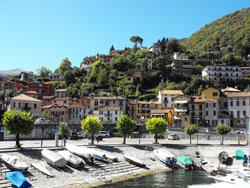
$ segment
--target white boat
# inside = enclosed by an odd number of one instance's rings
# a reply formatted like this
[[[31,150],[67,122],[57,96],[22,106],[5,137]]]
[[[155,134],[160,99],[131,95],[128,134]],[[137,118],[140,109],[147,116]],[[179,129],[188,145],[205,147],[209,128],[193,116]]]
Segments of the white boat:
[[[124,159],[130,163],[140,167],[145,167],[146,166],[143,161],[140,160],[134,157],[126,155],[123,155]]]
[[[198,166],[199,165],[201,169],[205,170],[207,172],[213,174],[211,173],[216,173],[217,171],[217,169],[214,164],[210,163],[208,160],[202,159],[202,160],[198,162]]]
[[[238,170],[235,172],[233,173],[237,176],[240,177],[246,182],[250,184],[250,171],[245,167],[243,168],[242,168]]]
[[[54,177],[54,175],[50,173],[50,171],[40,164],[38,163],[31,163],[32,166],[41,172],[50,177]]]
[[[65,159],[69,165],[75,168],[83,167],[86,163],[83,160],[83,159],[77,156],[66,150],[62,150],[64,151],[58,151],[57,153]]]
[[[168,165],[172,165],[176,164],[177,160],[175,156],[166,149],[157,149],[153,151],[155,157],[161,161],[162,162]]]
[[[5,154],[1,154],[0,157],[1,161],[5,163],[7,167],[13,170],[22,171],[26,171],[28,169],[29,165],[28,165],[24,162],[19,159],[18,157]]]
[[[88,160],[92,162],[93,162],[93,161],[95,157],[94,155],[88,148],[84,147],[80,147],[75,145],[67,144],[66,145],[66,149],[72,153],[81,157],[83,157]]]
[[[66,165],[67,161],[65,159],[55,152],[47,149],[43,149],[41,153],[42,153],[42,155],[45,159],[47,162],[49,164],[56,167],[64,167]]]

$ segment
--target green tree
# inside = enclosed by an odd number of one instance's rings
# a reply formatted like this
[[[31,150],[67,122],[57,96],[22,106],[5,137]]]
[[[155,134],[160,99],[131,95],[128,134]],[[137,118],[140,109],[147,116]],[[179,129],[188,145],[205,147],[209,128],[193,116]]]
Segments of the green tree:
[[[155,143],[158,143],[157,136],[158,138],[158,134],[162,134],[165,133],[165,132],[167,128],[168,123],[162,118],[158,118],[154,117],[155,118],[148,119],[146,123],[146,128],[150,133],[155,135]]]
[[[221,142],[220,142],[222,146],[224,142],[224,135],[226,135],[231,131],[231,127],[228,125],[222,124],[218,124],[216,128],[216,132],[221,135]]]
[[[114,46],[112,45],[109,52],[111,53],[111,52],[115,50]]]
[[[59,133],[63,138],[65,140],[70,133],[70,130],[67,123],[66,122],[63,122],[59,123],[58,129]],[[64,141],[64,145],[65,147],[65,143]]]
[[[198,132],[198,129],[196,125],[194,124],[190,124],[186,126],[184,130],[184,132],[185,134],[190,136],[190,143],[191,145],[191,141],[192,135]]]
[[[25,112],[21,112],[17,110],[9,110],[11,111],[7,111],[4,113],[3,124],[5,129],[8,130],[8,134],[15,135],[16,135],[16,147],[20,148],[21,146],[19,140],[20,142],[20,135],[24,135],[26,136],[31,134],[34,127],[34,122],[33,117],[34,116],[29,113]]]
[[[70,60],[66,57],[66,58],[63,59],[61,63],[59,69],[58,67],[58,72],[61,73],[63,73],[67,70],[72,69]]]
[[[116,127],[120,134],[123,135],[123,144],[126,144],[126,136],[127,136],[131,135],[134,130],[135,130],[136,126],[136,122],[130,118],[126,115],[123,115],[119,117],[121,118],[117,121]]]
[[[137,46],[138,40],[137,36],[132,36],[130,39],[130,41],[134,43],[134,48],[137,49]]]
[[[68,87],[69,84],[70,86],[70,84],[75,82],[76,81],[75,78],[74,72],[71,70],[66,70],[64,73],[64,80]]]
[[[42,77],[43,78],[48,77],[48,76],[51,72],[52,71],[44,66],[43,66],[39,68],[38,67],[37,71],[41,78]]]
[[[143,39],[141,37],[137,36],[137,40],[140,44],[140,48],[142,48]]]
[[[87,118],[82,120],[81,123],[81,127],[85,132],[86,134],[90,134],[92,136],[92,140],[91,143],[94,144],[94,135],[99,133],[103,128],[103,124],[100,122],[99,118],[95,117],[88,116]]]

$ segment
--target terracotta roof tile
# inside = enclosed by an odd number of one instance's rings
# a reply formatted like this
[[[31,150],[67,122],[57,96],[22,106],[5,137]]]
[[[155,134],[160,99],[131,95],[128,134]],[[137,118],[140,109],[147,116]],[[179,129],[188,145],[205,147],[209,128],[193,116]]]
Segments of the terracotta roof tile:
[[[180,90],[162,90],[161,89],[160,94],[167,95],[184,95],[184,93]]]
[[[68,90],[66,89],[58,89],[54,91],[58,92],[63,92]]]
[[[224,94],[228,97],[250,97],[250,92],[227,92],[225,93]]]

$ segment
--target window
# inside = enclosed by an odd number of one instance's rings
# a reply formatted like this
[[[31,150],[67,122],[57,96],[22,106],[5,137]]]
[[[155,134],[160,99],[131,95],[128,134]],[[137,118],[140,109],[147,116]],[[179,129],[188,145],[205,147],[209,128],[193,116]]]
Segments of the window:
[[[237,118],[240,118],[240,111],[237,111]]]
[[[117,121],[117,117],[115,117],[115,121]]]
[[[34,109],[38,108],[37,107],[37,104],[34,104]]]
[[[21,107],[21,103],[19,102],[18,104],[20,105],[18,107],[20,108]]]
[[[196,109],[195,108],[194,104],[193,106],[192,104],[192,110]]]
[[[232,110],[231,112],[231,118],[235,117],[234,116],[234,114]]]
[[[208,107],[208,103],[206,103],[206,107]]]
[[[230,106],[233,106],[233,101],[230,101]]]
[[[98,101],[95,101],[94,105],[97,106],[98,105]]]
[[[208,116],[208,111],[206,111],[206,116]]]
[[[246,111],[243,111],[243,116],[247,115],[246,114]]]
[[[117,111],[115,111],[115,115],[117,115]]]
[[[213,107],[215,108],[216,107],[216,103],[213,103]]]
[[[199,105],[199,110],[202,110],[202,105]]]
[[[213,111],[214,116],[216,116],[216,111]]]
[[[15,109],[16,104],[14,101],[13,106]]]
[[[217,92],[213,92],[213,96],[218,96],[218,93]]]
[[[243,101],[243,106],[246,106],[246,101]]]
[[[236,101],[236,105],[239,106],[239,101]]]

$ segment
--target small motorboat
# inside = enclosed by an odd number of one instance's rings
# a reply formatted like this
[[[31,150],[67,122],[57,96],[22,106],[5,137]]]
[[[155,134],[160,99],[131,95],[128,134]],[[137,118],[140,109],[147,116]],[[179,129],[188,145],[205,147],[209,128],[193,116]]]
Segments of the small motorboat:
[[[235,156],[236,160],[244,160],[245,154],[244,155],[244,151],[240,150],[237,150]]]
[[[248,157],[246,156],[243,162],[243,166],[246,167],[247,167],[248,164],[250,168],[250,159],[248,155]]]
[[[143,163],[144,162],[134,157],[126,155],[123,155],[124,159],[128,162],[134,165],[141,167],[145,167],[146,165]]]
[[[157,149],[153,151],[155,157],[161,161],[162,162],[170,166],[174,166],[172,165],[176,164],[177,160],[175,156],[166,149]]]
[[[96,158],[95,157],[94,153],[90,150],[88,149],[90,148],[76,146],[76,145],[67,144],[66,147],[67,150],[74,154],[84,158],[89,161],[94,162],[92,161]]]
[[[203,160],[200,160],[198,164],[199,164],[200,168],[211,174],[213,174],[217,172],[217,169],[214,164],[213,164],[206,160],[202,159]]]
[[[179,162],[180,160],[180,164],[184,169],[188,169],[191,170],[192,169],[193,170],[195,165],[194,161],[191,157],[183,156],[185,155],[181,155],[179,156],[178,157]]]
[[[43,149],[41,153],[42,153],[42,155],[47,162],[49,164],[55,167],[60,167],[60,168],[65,166],[67,162],[66,160],[57,153],[53,151],[47,149]]]
[[[67,162],[67,164],[75,168],[79,168],[84,166],[86,164],[83,159],[77,156],[66,150],[62,150],[64,151],[58,151],[57,153],[64,158]]]
[[[12,171],[14,172],[10,172],[6,174],[6,178],[15,186],[19,188],[27,188],[32,186],[26,179],[24,175],[23,176],[22,172],[18,171]]]
[[[18,157],[5,154],[1,154],[0,156],[0,160],[6,164],[6,166],[12,170],[20,171],[24,171],[28,170],[29,165],[28,165],[24,162],[19,159]]]
[[[54,177],[53,173],[52,175],[51,172],[49,170],[40,164],[38,163],[31,163],[31,167],[32,166],[39,171],[50,177]]]

